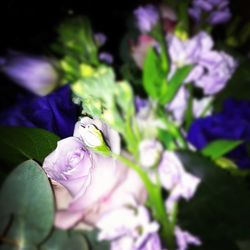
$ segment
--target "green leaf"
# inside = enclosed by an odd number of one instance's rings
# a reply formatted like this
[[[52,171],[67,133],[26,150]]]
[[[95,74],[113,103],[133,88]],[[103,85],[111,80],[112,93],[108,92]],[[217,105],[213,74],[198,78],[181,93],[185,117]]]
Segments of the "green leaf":
[[[157,100],[161,97],[159,96],[165,95],[167,90],[166,77],[166,71],[162,69],[162,64],[161,59],[157,54],[154,48],[150,48],[146,56],[144,64],[143,75],[143,85],[145,90],[149,96],[156,100]]]
[[[118,82],[116,85],[116,101],[120,108],[122,109],[124,117],[125,116],[131,116],[133,115],[135,111],[134,104],[133,91],[131,87],[128,82],[122,81],[124,82]]]
[[[181,201],[179,209],[179,223],[182,228],[187,230],[201,238],[202,246],[196,249],[209,250],[222,249],[233,250],[237,250],[236,242],[239,240],[243,241],[244,240],[249,239],[250,231],[250,190],[245,178],[232,175],[214,165],[210,160],[195,153],[183,152],[177,153],[188,172],[199,177],[201,182],[193,198],[187,202],[183,200]]]
[[[42,250],[87,250],[89,249],[88,244],[86,240],[83,235],[79,232],[73,231],[68,231],[57,229],[55,228],[52,233],[48,239],[39,249]]]
[[[176,149],[176,145],[175,145],[173,136],[168,132],[166,130],[160,129],[158,131],[158,136],[161,141],[166,149],[171,150],[172,150]]]
[[[83,233],[85,237],[86,237],[89,244],[91,250],[109,250],[110,248],[110,243],[107,241],[98,241],[97,238],[97,234],[98,234],[97,230],[94,230],[90,231],[84,231]]]
[[[44,240],[49,233],[53,225],[54,215],[54,202],[53,195],[49,181],[43,170],[36,162],[30,160],[23,163],[13,170],[4,182],[0,192],[0,235],[8,241],[10,242],[14,242],[20,247],[17,249],[31,249],[37,244]]]
[[[186,78],[189,74],[193,68],[193,66],[191,65],[186,65],[188,66],[184,66],[178,69],[168,83],[168,87],[167,92],[160,100],[161,104],[166,104],[171,102],[176,95],[181,86]]]
[[[232,150],[241,144],[242,144],[242,141],[238,140],[217,140],[210,143],[200,151],[205,156],[209,157],[214,160],[224,155]]]
[[[56,147],[57,142],[59,139],[59,137],[52,133],[42,129],[34,128],[28,128],[0,127],[0,149],[1,153],[0,155],[0,159],[9,165],[14,166],[26,160],[31,159],[35,160],[41,164],[46,156],[53,151]]]

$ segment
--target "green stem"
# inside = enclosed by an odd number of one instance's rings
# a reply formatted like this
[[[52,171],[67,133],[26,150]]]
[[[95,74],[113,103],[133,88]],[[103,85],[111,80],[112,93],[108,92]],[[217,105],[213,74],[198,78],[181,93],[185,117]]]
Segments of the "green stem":
[[[190,83],[188,86],[187,84],[189,93],[188,103],[185,113],[185,124],[186,122],[185,127],[186,130],[187,132],[189,128],[193,121],[193,87]]]
[[[137,172],[144,184],[148,194],[149,203],[149,207],[150,207],[153,213],[154,217],[159,223],[162,227],[161,228],[161,234],[162,238],[169,250],[173,250],[174,248],[174,233],[172,224],[166,212],[163,197],[162,198],[161,186],[159,185],[154,185],[149,178],[146,172],[139,166],[135,163],[123,156],[113,154],[113,157],[117,159],[132,169]]]
[[[177,142],[179,147],[182,149],[187,149],[188,147],[187,143],[178,127],[171,121],[167,118],[167,114],[159,108],[158,111],[159,114],[162,120],[165,124],[167,128],[167,131],[175,138]]]

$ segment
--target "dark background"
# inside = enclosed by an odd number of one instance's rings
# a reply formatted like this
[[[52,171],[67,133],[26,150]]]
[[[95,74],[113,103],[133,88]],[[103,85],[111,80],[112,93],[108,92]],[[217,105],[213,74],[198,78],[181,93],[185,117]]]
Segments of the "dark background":
[[[132,12],[138,5],[150,2],[159,2],[156,0],[151,1],[145,0],[117,0],[113,2],[109,1],[85,0],[78,1],[68,0],[57,1],[51,0],[47,2],[41,0],[35,1],[30,1],[11,0],[7,1],[1,1],[0,6],[0,56],[6,55],[8,50],[12,50],[39,55],[50,55],[49,45],[56,39],[56,27],[64,18],[70,16],[70,12],[74,15],[84,15],[89,17],[92,23],[92,26],[95,32],[102,32],[106,34],[108,39],[105,49],[113,54],[117,62],[119,47],[122,37],[127,30],[126,23],[127,18],[132,14]],[[5,108],[16,101],[13,93],[22,93],[24,90],[12,83],[0,72],[0,91],[1,95],[0,102],[0,110]],[[244,0],[231,0],[231,9],[234,15],[239,15],[246,21],[250,20],[250,1]],[[223,27],[219,27],[217,31],[218,36],[223,31]]]
[[[55,29],[57,25],[61,21],[67,16],[70,10],[75,14],[87,15],[91,20],[94,30],[104,32],[110,38],[107,45],[112,49],[117,48],[119,44],[122,35],[126,29],[126,19],[131,12],[139,5],[149,2],[144,0],[118,0],[113,3],[110,1],[85,0],[77,1],[55,1],[51,0],[47,3],[41,0],[35,1],[30,1],[11,0],[7,1],[1,1],[0,8],[0,30],[1,34],[0,43],[0,50],[1,54],[6,52],[6,49],[12,49],[36,53],[46,53],[48,46],[55,38]],[[250,20],[250,1],[244,0],[231,0],[231,8],[233,12],[241,15],[246,20]]]

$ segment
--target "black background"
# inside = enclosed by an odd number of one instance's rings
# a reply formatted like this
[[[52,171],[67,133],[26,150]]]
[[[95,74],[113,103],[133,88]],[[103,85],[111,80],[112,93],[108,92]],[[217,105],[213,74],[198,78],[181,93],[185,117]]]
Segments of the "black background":
[[[150,2],[156,3],[158,0],[124,0],[108,1],[88,0],[74,1],[65,0],[57,1],[51,0],[47,2],[40,0],[33,1],[21,0],[0,1],[0,56],[6,55],[8,50],[12,50],[39,55],[50,55],[49,45],[56,39],[56,28],[61,21],[66,17],[70,16],[68,12],[73,12],[73,15],[84,15],[90,18],[94,32],[102,32],[106,34],[109,39],[104,49],[110,52],[115,56],[117,62],[119,47],[122,37],[127,30],[126,22],[127,18],[131,15],[133,10],[140,5]],[[0,102],[0,110],[4,109],[15,102],[15,95],[12,93],[22,93],[24,90],[11,82],[0,71],[0,91],[1,95]],[[231,0],[231,9],[233,13],[239,15],[243,18],[243,22],[250,20],[250,1],[244,0]],[[223,32],[224,26],[218,28],[214,35],[223,36]]]

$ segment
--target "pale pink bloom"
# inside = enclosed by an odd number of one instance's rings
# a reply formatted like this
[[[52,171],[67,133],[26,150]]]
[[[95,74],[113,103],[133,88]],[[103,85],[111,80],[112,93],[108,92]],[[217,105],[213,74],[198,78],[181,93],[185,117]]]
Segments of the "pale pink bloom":
[[[148,35],[143,34],[141,35],[140,35],[136,43],[132,45],[132,50],[131,48],[132,53],[132,57],[134,60],[137,66],[141,69],[143,69],[144,63],[145,58],[149,49],[150,48],[156,46],[158,44],[154,38]]]

